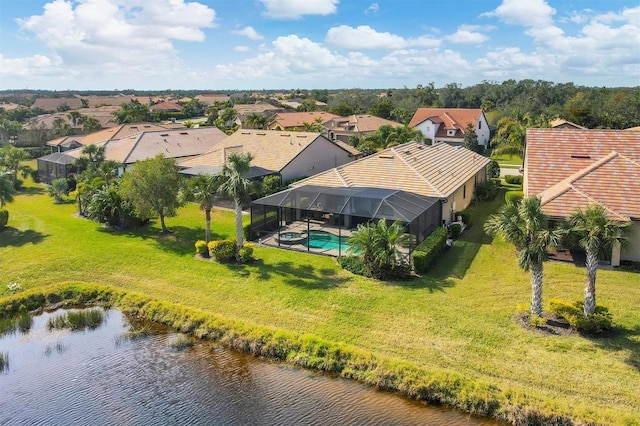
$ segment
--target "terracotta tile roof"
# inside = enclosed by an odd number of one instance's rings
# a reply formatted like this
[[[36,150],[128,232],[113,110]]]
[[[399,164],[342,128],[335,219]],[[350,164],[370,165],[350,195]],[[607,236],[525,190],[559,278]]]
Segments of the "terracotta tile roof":
[[[372,187],[401,190],[431,197],[448,197],[487,165],[491,160],[462,147],[445,144],[430,146],[415,142],[409,142],[330,170],[295,183],[294,186],[315,185],[342,187]]]
[[[268,126],[272,129],[278,126],[285,130],[296,127],[302,129],[304,128],[304,122],[314,122],[318,117],[324,123],[333,118],[337,117],[336,115],[322,111],[312,111],[308,112],[287,112],[279,113],[274,116],[274,121]]]
[[[201,166],[222,166],[231,152],[249,152],[254,156],[251,165],[257,167],[278,172],[285,168],[290,162],[318,138],[325,138],[318,133],[310,132],[293,132],[261,130],[239,130],[228,137],[213,149],[207,153],[179,163],[180,167],[187,168]]]
[[[418,108],[416,112],[409,123],[409,127],[414,127],[430,118],[435,122],[439,122],[444,124],[444,129],[459,129],[462,134],[468,123],[477,124],[482,114],[482,109],[450,108]]]
[[[120,139],[139,132],[147,131],[166,130],[166,127],[150,123],[133,123],[129,124],[123,124],[111,128],[105,129],[86,135],[83,140],[83,144],[86,145],[92,144],[112,139]]]
[[[71,110],[81,108],[82,106],[82,101],[78,98],[39,98],[34,101],[32,108],[41,108],[46,111],[56,111],[59,106],[65,105],[69,106]]]
[[[372,133],[376,131],[383,125],[389,125],[395,127],[400,127],[404,124],[371,115],[366,114],[352,115],[345,117],[336,117],[331,119],[323,125],[328,129],[336,131],[343,131],[355,133]]]
[[[608,211],[612,219],[627,220],[640,217],[640,133],[615,130],[598,130],[578,129],[570,131],[558,129],[528,129],[525,160],[524,189],[526,195],[541,195],[543,204],[543,209],[547,214],[558,217],[565,217],[576,212],[578,208],[585,208],[591,203],[602,204]]]
[[[166,102],[161,102],[150,106],[149,109],[152,111],[177,112],[182,111],[182,107],[178,104],[173,102],[164,101]]]

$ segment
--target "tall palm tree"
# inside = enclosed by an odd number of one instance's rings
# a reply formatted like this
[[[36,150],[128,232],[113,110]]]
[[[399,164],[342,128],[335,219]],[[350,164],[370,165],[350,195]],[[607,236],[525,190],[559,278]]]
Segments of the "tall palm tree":
[[[371,275],[375,277],[384,278],[385,273],[395,269],[398,265],[402,263],[402,258],[399,250],[398,245],[408,240],[410,236],[406,234],[403,227],[399,221],[395,221],[390,226],[385,219],[381,219],[376,223],[371,223],[364,225],[359,225],[357,230],[348,240],[349,250],[358,253],[364,265],[368,268]]]
[[[556,246],[560,239],[562,234],[560,230],[549,230],[547,216],[541,211],[541,201],[539,197],[529,197],[524,199],[518,205],[505,205],[495,214],[490,216],[484,226],[485,231],[492,235],[501,235],[506,241],[514,244],[516,249],[518,265],[525,271],[531,271],[532,296],[531,313],[538,316],[542,316],[543,263],[547,258],[547,249]]]
[[[246,177],[250,167],[253,156],[249,153],[242,154],[238,153],[233,153],[228,156],[226,163],[223,168],[222,173],[224,180],[220,187],[221,192],[233,198],[235,203],[236,235],[236,244],[239,250],[243,245],[242,208],[249,201],[251,192],[254,186],[253,182]]]
[[[581,209],[569,217],[568,222],[571,228],[571,232],[578,236],[579,245],[585,250],[586,254],[587,282],[585,289],[585,295],[583,312],[585,316],[591,315],[595,312],[596,304],[596,275],[598,267],[598,262],[599,254],[605,249],[609,249],[615,244],[626,244],[627,239],[624,235],[631,223],[615,221],[609,219],[605,208],[597,204],[592,204],[585,210]]]
[[[190,180],[189,185],[188,198],[193,201],[199,204],[201,209],[205,212],[205,220],[206,224],[205,233],[205,242],[209,244],[210,238],[211,211],[213,208],[217,193],[222,183],[222,176],[218,175],[199,175]]]

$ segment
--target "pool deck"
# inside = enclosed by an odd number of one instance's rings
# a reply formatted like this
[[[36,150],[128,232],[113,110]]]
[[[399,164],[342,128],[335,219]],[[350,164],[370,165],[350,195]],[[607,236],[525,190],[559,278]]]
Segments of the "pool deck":
[[[281,227],[279,233],[291,232],[306,233],[308,230],[313,231],[323,231],[328,232],[336,236],[349,237],[356,231],[353,229],[346,229],[331,225],[321,221],[311,220],[308,227],[306,221],[302,221],[294,222],[288,225]],[[314,248],[308,249],[304,244],[300,243],[287,244],[285,243],[278,243],[278,233],[277,231],[259,239],[258,244],[263,246],[280,248],[285,249],[316,254],[321,254],[336,257],[342,255],[346,255],[350,254],[345,248],[340,252],[336,249],[328,249]],[[399,249],[404,254],[408,254],[408,249],[404,248]]]

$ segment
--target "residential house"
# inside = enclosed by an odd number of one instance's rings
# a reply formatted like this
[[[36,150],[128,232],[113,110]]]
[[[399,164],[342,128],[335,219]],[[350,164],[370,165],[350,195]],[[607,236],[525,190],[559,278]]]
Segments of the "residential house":
[[[255,177],[274,174],[280,174],[282,184],[291,180],[313,175],[331,168],[349,163],[355,159],[352,151],[330,141],[319,133],[309,132],[291,132],[260,130],[239,130],[231,135],[207,153],[179,163],[184,174],[191,175],[202,173],[214,174],[222,170],[227,158],[230,153],[250,153],[253,157],[251,164],[252,168],[251,177]]]
[[[272,121],[268,126],[268,130],[304,130],[304,123],[311,123],[318,122],[323,125],[328,121],[338,116],[337,115],[322,111],[310,111],[308,112],[282,112],[275,114]]]
[[[419,129],[425,137],[431,140],[434,145],[443,142],[451,144],[462,144],[468,124],[472,124],[475,131],[478,137],[478,145],[487,148],[491,134],[489,125],[482,109],[446,108],[418,108],[411,120],[408,126]]]
[[[84,137],[82,134],[77,136],[67,136],[54,139],[47,142],[46,143],[47,146],[51,147],[51,153],[60,153],[85,146],[81,142]]]
[[[40,108],[47,112],[54,112],[63,107],[67,109],[73,110],[81,108],[83,104],[80,98],[72,97],[70,98],[37,98],[34,102],[31,108]]]
[[[230,95],[224,94],[205,94],[201,95],[197,95],[195,98],[205,105],[210,106],[214,105],[217,103],[225,103],[230,101],[231,99]]]
[[[549,122],[550,127],[556,129],[574,130],[577,129],[586,129],[586,128],[577,124],[564,119],[558,118],[557,118],[550,121]]]
[[[617,130],[600,130],[578,129],[570,131],[559,129],[527,129],[524,165],[524,196],[539,196],[542,200],[542,210],[552,218],[562,220],[594,203],[604,206],[611,219],[632,223],[629,247],[615,247],[611,256],[611,265],[618,266],[621,260],[640,262],[640,132],[633,132]]]
[[[327,129],[328,138],[332,140],[340,140],[344,142],[348,142],[350,137],[354,135],[360,138],[375,133],[381,126],[386,125],[394,127],[402,127],[403,124],[371,115],[364,114],[354,115],[344,117],[334,117],[322,125]]]
[[[176,112],[182,112],[182,107],[178,104],[173,102],[166,101],[157,103],[150,106],[149,109],[152,112],[169,112],[167,113]]]

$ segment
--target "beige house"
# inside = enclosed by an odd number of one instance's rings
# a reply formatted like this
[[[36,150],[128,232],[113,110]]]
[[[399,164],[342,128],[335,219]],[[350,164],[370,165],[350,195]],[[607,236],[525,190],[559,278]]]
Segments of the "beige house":
[[[394,127],[402,127],[404,124],[367,114],[361,114],[344,117],[334,117],[322,125],[327,129],[328,138],[332,140],[340,140],[347,143],[352,135],[359,137],[374,134],[382,125],[388,125]]]
[[[611,259],[612,265],[618,266],[621,260],[640,262],[640,132],[632,132],[619,130],[602,130],[574,129],[570,131],[559,129],[527,129],[527,140],[524,164],[524,180],[523,185],[525,196],[541,196],[543,211],[552,218],[564,219],[581,209],[585,209],[591,204],[599,204],[606,209],[611,219],[632,223],[632,228],[629,238],[630,244],[627,248],[614,247]]]
[[[323,125],[328,121],[339,116],[323,111],[310,111],[308,112],[283,112],[277,113],[267,127],[270,130],[304,130],[304,123],[311,123],[318,122]]]
[[[183,173],[193,175],[200,173],[216,173],[220,171],[230,153],[249,153],[253,156],[251,177],[255,177],[273,174],[280,174],[282,183],[295,179],[312,175],[354,161],[355,157],[352,152],[337,144],[330,141],[319,133],[305,132],[291,132],[260,130],[239,130],[228,137],[209,151],[191,159],[180,162],[179,166],[183,169]]]

